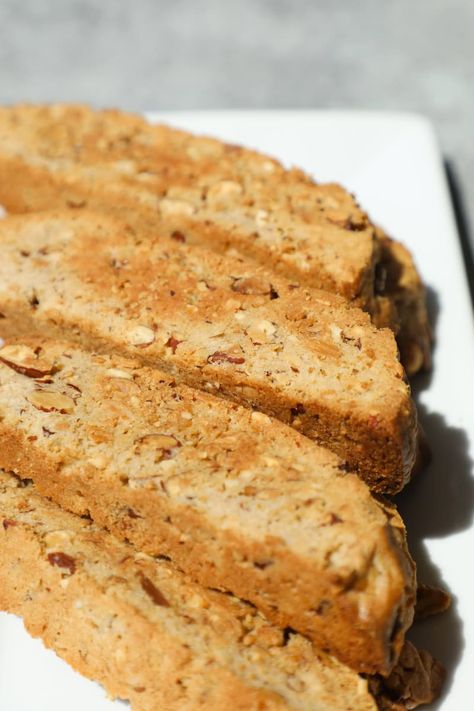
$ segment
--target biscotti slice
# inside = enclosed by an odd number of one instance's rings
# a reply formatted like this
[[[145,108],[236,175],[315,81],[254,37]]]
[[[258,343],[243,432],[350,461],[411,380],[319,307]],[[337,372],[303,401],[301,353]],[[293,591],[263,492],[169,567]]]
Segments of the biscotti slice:
[[[169,556],[203,585],[224,588],[253,603],[278,625],[297,629],[359,671],[387,673],[398,656],[413,615],[415,596],[414,566],[406,549],[403,525],[394,511],[376,502],[357,476],[345,473],[341,459],[276,420],[178,384],[170,376],[117,356],[93,355],[72,344],[32,339],[9,343],[0,349],[0,466],[36,483],[39,492],[77,514],[89,516],[149,554]]]
[[[74,105],[22,106],[0,109],[0,200],[12,213],[69,206],[128,212],[129,219],[137,212],[148,219],[159,234],[203,244],[215,251],[235,250],[292,280],[341,294],[377,317],[382,310],[390,328],[399,329],[402,359],[409,373],[428,360],[420,358],[420,353],[429,352],[430,340],[425,328],[426,308],[424,293],[401,284],[402,300],[417,298],[411,317],[414,328],[407,324],[403,309],[399,312],[400,299],[386,284],[385,273],[396,271],[397,259],[384,249],[384,241],[350,194],[337,185],[318,185],[300,170],[286,170],[276,161],[258,153],[163,126],[151,126],[141,117],[114,111],[93,111],[87,107]],[[408,254],[415,275],[419,278]]]
[[[0,331],[0,335],[66,334],[89,347],[139,358],[145,364],[162,368],[186,383],[258,409],[285,422],[341,455],[377,492],[399,491],[409,478],[416,451],[416,414],[391,331],[376,329],[363,311],[350,307],[343,298],[324,292],[306,289],[235,258],[220,256],[195,246],[144,239],[130,225],[101,214],[65,212],[9,217],[0,222]]]
[[[268,623],[252,606],[226,594],[195,585],[169,561],[136,553],[132,546],[119,542],[89,520],[67,513],[37,494],[34,485],[0,472],[0,608],[23,617],[27,631],[41,639],[82,674],[101,682],[111,696],[130,700],[134,711],[199,711],[221,711],[226,707],[242,711],[376,711],[379,704],[403,700],[398,709],[413,708],[419,703],[430,701],[439,690],[439,666],[425,653],[418,654],[407,642],[401,659],[410,658],[411,669],[397,667],[386,681],[376,676],[368,681],[311,645],[309,641],[288,629],[282,630]],[[416,697],[408,695],[412,688],[418,691]]]

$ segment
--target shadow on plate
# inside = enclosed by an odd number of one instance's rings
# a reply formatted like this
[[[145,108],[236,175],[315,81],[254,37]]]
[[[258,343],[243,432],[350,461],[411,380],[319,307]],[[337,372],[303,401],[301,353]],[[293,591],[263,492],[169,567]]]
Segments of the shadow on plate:
[[[472,526],[474,510],[474,490],[473,463],[469,456],[469,441],[464,430],[448,426],[441,414],[428,412],[417,396],[430,385],[432,374],[426,373],[415,378],[412,384],[413,395],[418,407],[419,417],[432,451],[432,460],[428,468],[422,471],[398,498],[397,504],[406,523],[409,546],[417,565],[419,581],[428,584],[448,589],[440,569],[432,562],[424,539],[445,537]],[[453,596],[452,608],[442,615],[415,624],[409,635],[411,640],[419,646],[428,650],[446,666],[447,676],[442,698],[431,707],[432,711],[440,708],[451,684],[455,670],[462,656],[464,645],[463,624],[457,610],[456,591],[448,590]],[[451,161],[445,160],[445,170],[451,198],[472,301],[474,306],[474,244],[470,231],[463,194],[455,167]],[[436,349],[436,326],[440,308],[438,296],[432,288],[427,287],[427,305],[434,336],[434,352]]]
[[[447,159],[444,163],[445,171],[456,221],[457,228],[463,256],[472,303],[474,307],[474,243],[471,232],[465,204],[465,200],[463,192],[454,163]]]
[[[417,402],[420,421],[426,433],[432,452],[432,461],[427,468],[415,476],[414,480],[397,499],[398,507],[406,523],[410,550],[417,564],[419,582],[447,589],[453,596],[452,608],[442,615],[415,624],[409,635],[410,639],[420,647],[428,650],[445,665],[447,675],[443,696],[448,692],[454,672],[462,656],[464,646],[463,625],[457,610],[455,591],[451,591],[443,579],[442,573],[430,558],[424,539],[442,538],[467,528],[472,524],[474,509],[474,494],[473,463],[468,454],[469,442],[464,430],[448,426],[441,414],[428,412],[422,403]],[[441,701],[429,708],[436,709]],[[414,389],[416,398],[417,385]]]
[[[430,286],[426,284],[426,300],[429,322],[433,334],[432,355],[434,359],[436,347],[436,330],[440,309],[439,297],[435,290]],[[414,397],[416,398],[416,393],[420,393],[428,388],[431,382],[433,375],[433,368],[430,371],[417,374],[410,383]]]

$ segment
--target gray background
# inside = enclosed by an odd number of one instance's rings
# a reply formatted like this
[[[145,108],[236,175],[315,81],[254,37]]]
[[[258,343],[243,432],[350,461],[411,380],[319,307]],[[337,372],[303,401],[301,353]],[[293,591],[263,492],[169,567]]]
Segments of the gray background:
[[[412,110],[424,113],[434,121],[445,155],[453,162],[470,215],[474,219],[474,146],[471,138],[474,115],[474,0],[229,0],[0,0],[0,102],[70,100],[82,100],[99,105],[115,105],[130,109],[258,107],[362,108]]]

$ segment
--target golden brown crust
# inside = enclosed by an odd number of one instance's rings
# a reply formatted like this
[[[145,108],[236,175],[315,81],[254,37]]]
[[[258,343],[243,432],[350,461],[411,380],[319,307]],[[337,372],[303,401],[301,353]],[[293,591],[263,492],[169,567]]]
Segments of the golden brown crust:
[[[0,477],[0,608],[22,616],[29,633],[40,638],[83,675],[101,682],[112,696],[130,700],[134,711],[200,711],[219,711],[227,707],[243,711],[375,711],[376,705],[366,681],[332,658],[313,649],[308,641],[293,632],[287,634],[265,621],[253,607],[233,597],[195,585],[168,562],[136,553],[130,545],[122,544],[90,522],[63,511],[37,495],[32,485],[21,487],[16,479],[2,473]]]
[[[427,327],[424,290],[413,284],[420,280],[407,251],[403,257],[403,271],[410,274],[408,282],[399,279],[396,289],[386,288],[382,296],[377,286],[382,272],[396,273],[400,262],[396,243],[387,244],[383,233],[377,230],[349,193],[337,185],[317,185],[300,170],[287,171],[276,161],[252,151],[162,126],[149,126],[142,118],[116,111],[95,112],[82,105],[22,106],[0,109],[0,201],[13,213],[68,206],[126,213],[129,220],[146,218],[163,237],[177,235],[179,239],[202,244],[220,253],[233,249],[289,278],[314,287],[339,293],[371,313],[377,321],[398,331],[402,360],[411,373],[428,360],[430,343],[425,334]]]
[[[374,502],[364,484],[354,475],[344,474],[341,460],[275,420],[177,384],[168,376],[119,357],[93,356],[70,344],[37,339],[23,339],[0,347],[0,438],[0,466],[36,483],[39,492],[77,514],[87,515],[151,555],[167,554],[203,585],[222,587],[257,605],[274,623],[306,633],[316,643],[359,671],[387,673],[397,658],[413,616],[415,583],[414,567],[406,547],[404,525],[391,507]]]
[[[263,411],[287,423],[346,458],[351,468],[361,473],[373,490],[395,493],[408,481],[416,453],[416,413],[391,332],[374,328],[364,312],[350,307],[341,297],[301,287],[236,258],[223,257],[190,245],[141,239],[128,223],[93,213],[58,212],[7,218],[0,223],[0,310],[5,317],[0,323],[0,333],[11,336],[47,332],[54,336],[66,333],[86,346],[139,358],[143,363],[164,369],[191,385]]]

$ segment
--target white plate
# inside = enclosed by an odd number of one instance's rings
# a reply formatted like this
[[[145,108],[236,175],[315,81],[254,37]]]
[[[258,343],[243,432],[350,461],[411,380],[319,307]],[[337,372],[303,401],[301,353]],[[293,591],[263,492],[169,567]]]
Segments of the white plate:
[[[434,652],[448,667],[448,682],[443,700],[432,707],[446,711],[463,711],[472,708],[472,677],[474,669],[474,574],[471,569],[474,549],[474,530],[471,524],[474,501],[474,486],[471,469],[474,446],[474,333],[470,300],[454,218],[438,147],[429,123],[414,115],[361,112],[246,112],[153,113],[153,117],[189,129],[258,148],[283,160],[287,165],[299,165],[323,181],[338,181],[353,190],[374,219],[411,248],[429,287],[431,307],[436,316],[436,345],[433,375],[418,386],[419,412],[433,449],[433,463],[400,498],[400,505],[407,522],[412,549],[419,565],[420,579],[431,582],[442,581],[455,595],[454,609],[442,618],[424,622],[413,631],[413,638]],[[124,704],[108,702],[99,686],[83,680],[37,641],[30,640],[17,619],[0,614],[0,711],[110,711],[124,708]]]

